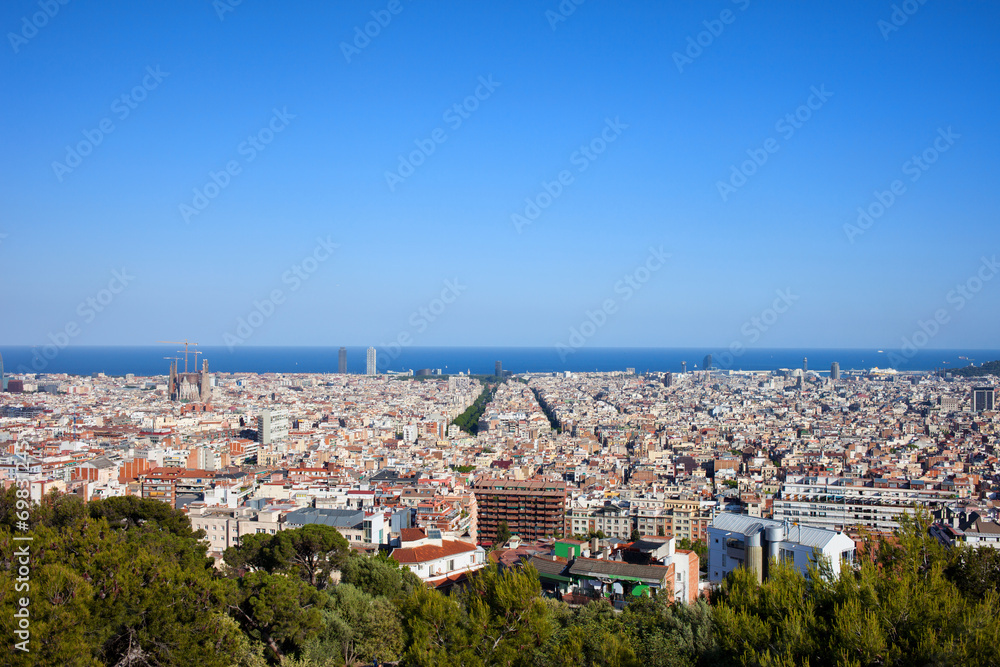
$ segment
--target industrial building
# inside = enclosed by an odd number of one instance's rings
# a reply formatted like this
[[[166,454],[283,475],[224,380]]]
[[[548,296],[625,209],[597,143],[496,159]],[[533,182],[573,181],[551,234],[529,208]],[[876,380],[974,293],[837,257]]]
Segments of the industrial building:
[[[733,513],[723,513],[716,516],[708,530],[708,580],[713,583],[721,582],[733,570],[742,567],[754,572],[758,581],[763,581],[769,574],[769,570],[774,562],[789,563],[802,574],[807,574],[810,567],[825,560],[834,575],[839,577],[842,561],[853,562],[855,550],[855,541],[842,532],[821,528],[816,528]]]

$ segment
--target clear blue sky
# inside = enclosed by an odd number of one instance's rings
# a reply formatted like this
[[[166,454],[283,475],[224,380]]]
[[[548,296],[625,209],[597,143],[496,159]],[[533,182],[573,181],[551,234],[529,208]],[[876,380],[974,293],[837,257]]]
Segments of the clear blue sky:
[[[930,0],[885,38],[894,3],[632,2],[588,0],[552,29],[557,0],[503,3],[400,1],[401,10],[347,61],[342,48],[390,2],[266,2],[245,0],[222,17],[210,1],[69,3],[34,31],[23,23],[41,10],[37,2],[11,0],[0,9],[0,82],[6,94],[0,114],[1,343],[39,344],[71,323],[79,327],[74,344],[149,344],[161,339],[220,344],[267,294],[281,289],[283,301],[244,341],[249,345],[382,345],[406,332],[415,345],[553,345],[609,298],[616,309],[586,342],[598,346],[717,346],[747,340],[745,325],[772,305],[779,288],[799,298],[756,342],[756,346],[894,347],[940,308],[949,316],[929,347],[996,347],[1000,278],[990,280],[959,310],[947,294],[998,251],[1000,5]],[[516,230],[511,218],[565,169],[574,179],[533,223]],[[875,223],[849,241],[844,227],[898,178],[907,188]],[[717,184],[770,138],[779,149],[724,201]],[[414,172],[390,189],[385,174],[439,127],[446,137]],[[185,220],[179,208],[232,160],[241,169],[203,210]],[[629,300],[615,284],[646,261],[652,245],[672,255]],[[950,127],[959,136],[914,183],[903,166]],[[69,173],[53,165],[104,120],[115,128]],[[340,245],[298,289],[286,273],[313,253],[319,236]],[[832,93],[790,137],[775,125],[822,87]],[[583,171],[576,150],[600,136],[608,118],[627,125]],[[244,140],[271,124],[275,108],[295,115],[251,161]],[[477,91],[480,77],[500,83],[458,126],[444,112]],[[417,317],[456,278],[465,290],[432,322]],[[133,277],[100,313],[80,304],[98,298],[120,268]],[[679,70],[676,59],[707,23],[720,33]],[[144,82],[151,88],[131,110],[119,99]],[[168,73],[158,82],[146,69]]]

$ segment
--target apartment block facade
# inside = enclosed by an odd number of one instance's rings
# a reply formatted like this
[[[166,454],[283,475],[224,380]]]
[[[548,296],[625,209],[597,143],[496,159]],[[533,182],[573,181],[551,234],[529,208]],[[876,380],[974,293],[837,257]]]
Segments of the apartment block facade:
[[[518,535],[525,540],[535,540],[561,532],[564,528],[566,505],[566,482],[542,480],[513,480],[487,478],[478,480],[473,486],[478,510],[478,521],[479,541],[495,541],[500,523],[505,521],[511,533]]]

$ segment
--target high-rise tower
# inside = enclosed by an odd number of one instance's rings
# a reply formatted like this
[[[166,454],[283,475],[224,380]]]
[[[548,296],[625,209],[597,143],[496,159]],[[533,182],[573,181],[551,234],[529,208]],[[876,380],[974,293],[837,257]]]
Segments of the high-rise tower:
[[[995,391],[993,387],[987,387],[975,387],[973,390],[973,397],[972,404],[974,412],[994,411],[995,405]]]
[[[830,375],[831,379],[836,380],[840,380],[840,371],[839,362],[832,362],[831,367]]]
[[[347,356],[346,347],[341,346],[339,350],[338,357],[338,374],[347,374]]]
[[[366,374],[370,376],[377,374],[376,367],[376,349],[373,347],[369,347],[367,350],[367,357]]]
[[[803,357],[802,369],[803,373],[807,372],[808,370],[808,362],[807,357]]]
[[[209,373],[209,365],[207,359],[203,359],[202,371],[199,379],[200,399],[202,403],[210,403],[212,398],[212,379]]]

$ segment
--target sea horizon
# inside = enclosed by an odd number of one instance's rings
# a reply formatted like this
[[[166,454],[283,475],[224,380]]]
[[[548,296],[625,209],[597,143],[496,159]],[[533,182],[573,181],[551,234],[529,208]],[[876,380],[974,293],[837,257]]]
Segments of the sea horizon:
[[[904,354],[900,350],[869,348],[753,348],[734,354],[725,347],[580,347],[568,352],[551,346],[455,346],[376,347],[378,373],[415,371],[427,368],[447,374],[470,373],[475,375],[494,374],[496,361],[512,373],[577,372],[612,372],[634,368],[636,372],[681,372],[685,361],[687,370],[702,370],[706,355],[712,354],[713,367],[725,370],[764,371],[801,368],[805,357],[808,369],[827,374],[835,361],[843,372],[891,367],[899,371],[926,371],[954,369],[1000,359],[1000,349],[913,349]],[[178,357],[179,369],[184,367],[184,354],[165,346],[111,345],[65,346],[39,345],[31,346],[0,346],[7,374],[132,375],[143,377],[167,375],[171,358]],[[198,346],[198,358],[191,352],[188,362],[191,371],[206,358],[213,373],[337,373],[339,346],[286,345],[282,346]],[[346,346],[348,374],[363,374],[366,370],[366,346]]]

